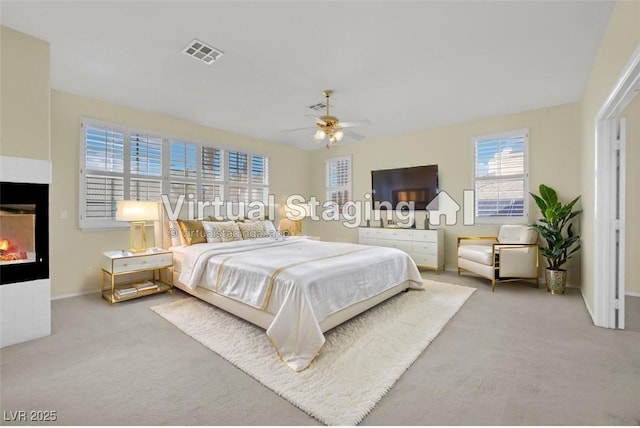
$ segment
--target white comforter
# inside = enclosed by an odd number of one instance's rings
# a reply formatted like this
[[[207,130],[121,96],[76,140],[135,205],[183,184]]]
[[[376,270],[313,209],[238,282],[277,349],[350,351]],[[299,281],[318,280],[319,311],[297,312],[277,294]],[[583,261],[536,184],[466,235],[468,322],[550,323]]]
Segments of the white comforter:
[[[265,238],[220,244],[199,244],[189,247],[184,254],[183,265],[179,280],[190,288],[204,287],[257,308],[263,309],[275,315],[274,320],[267,330],[268,335],[282,359],[294,370],[299,371],[307,367],[318,353],[325,341],[319,323],[333,313],[376,295],[409,279],[413,287],[422,288],[421,278],[416,266],[407,254],[396,249],[343,243],[331,243],[291,237],[284,240]]]

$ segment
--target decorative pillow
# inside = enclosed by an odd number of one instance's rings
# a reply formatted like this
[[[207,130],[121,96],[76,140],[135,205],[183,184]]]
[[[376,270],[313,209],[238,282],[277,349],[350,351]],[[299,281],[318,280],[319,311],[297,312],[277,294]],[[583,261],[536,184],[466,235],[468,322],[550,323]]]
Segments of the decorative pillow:
[[[185,245],[184,238],[179,225],[177,221],[169,221],[169,235],[171,239],[172,245],[174,247]]]
[[[267,236],[275,237],[277,235],[277,231],[272,221],[270,220],[263,220],[262,222],[261,220],[264,229]]]
[[[182,232],[182,237],[183,235],[185,245],[192,245],[198,243],[205,243],[207,242],[205,230],[203,226],[201,221],[197,220],[178,220],[178,223]]]
[[[241,232],[237,223],[233,222],[222,222],[218,223],[215,223],[215,227],[216,233],[220,238],[221,242],[230,242],[235,241],[242,240]]]
[[[259,220],[254,222],[248,222],[238,223],[238,226],[242,234],[242,239],[253,239],[268,236],[265,231],[264,226]]]
[[[206,221],[201,221],[205,231],[207,243],[217,243],[221,242],[220,235],[216,231],[215,226],[220,222]]]

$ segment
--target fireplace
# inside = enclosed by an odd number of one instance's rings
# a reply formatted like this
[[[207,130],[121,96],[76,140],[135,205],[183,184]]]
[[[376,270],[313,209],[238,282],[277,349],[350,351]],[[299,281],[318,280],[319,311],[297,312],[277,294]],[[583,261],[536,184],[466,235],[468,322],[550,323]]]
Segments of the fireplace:
[[[51,179],[51,162],[45,160],[0,156],[0,348],[50,335],[51,331],[51,281],[49,277],[49,231],[48,196]]]
[[[7,284],[49,278],[48,203],[48,184],[0,182],[0,284]]]

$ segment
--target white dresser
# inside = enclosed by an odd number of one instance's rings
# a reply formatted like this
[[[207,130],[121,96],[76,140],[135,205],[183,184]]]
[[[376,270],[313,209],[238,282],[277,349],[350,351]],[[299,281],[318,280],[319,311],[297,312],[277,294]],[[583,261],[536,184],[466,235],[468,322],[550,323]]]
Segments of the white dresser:
[[[430,230],[390,228],[373,228],[361,227],[359,230],[359,243],[365,245],[372,245],[396,248],[408,253],[418,266],[433,269],[437,271],[444,270],[444,230],[440,229]]]

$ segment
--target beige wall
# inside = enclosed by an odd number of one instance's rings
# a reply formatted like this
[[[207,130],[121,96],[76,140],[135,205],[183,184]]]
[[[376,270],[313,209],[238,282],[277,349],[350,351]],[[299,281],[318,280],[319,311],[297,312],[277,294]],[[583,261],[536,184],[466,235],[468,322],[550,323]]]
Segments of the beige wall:
[[[370,170],[431,164],[438,164],[439,169],[440,189],[448,193],[461,204],[464,189],[472,189],[472,174],[473,160],[472,137],[514,129],[530,128],[529,155],[530,189],[536,191],[540,183],[554,187],[562,198],[568,200],[580,194],[579,147],[579,106],[575,103],[480,120],[381,139],[369,140],[353,144],[338,145],[328,150],[313,151],[312,174],[312,193],[324,201],[324,160],[329,157],[351,154],[353,158],[354,199],[361,199],[363,194],[371,191]],[[456,236],[496,235],[498,225],[462,226],[462,212],[458,212],[457,226],[444,226],[446,251],[445,263],[448,270],[456,270]],[[340,223],[328,222],[315,222],[307,224],[307,229],[313,234],[327,240],[357,242],[357,231],[344,228]],[[579,272],[577,260],[571,262],[569,280],[572,285],[579,285]],[[537,208],[530,199],[529,219],[532,223],[539,215]]]
[[[640,259],[640,223],[637,218],[640,211],[640,194],[638,187],[640,179],[640,96],[636,95],[632,101],[623,112],[621,116],[626,118],[627,126],[626,165],[626,202],[625,247],[626,251],[625,262],[625,273],[626,291],[640,295],[640,271],[636,265]]]
[[[100,286],[100,258],[103,251],[123,248],[129,244],[129,230],[101,231],[81,231],[78,227],[80,117],[84,116],[170,135],[183,137],[266,154],[270,157],[271,193],[275,195],[277,203],[281,203],[288,194],[295,192],[309,193],[309,179],[310,153],[288,146],[266,142],[232,133],[195,124],[183,120],[115,105],[54,90],[52,94],[52,142],[53,182],[51,189],[51,261],[52,295],[57,296],[95,290]],[[154,235],[149,228],[148,236]]]
[[[582,139],[580,147],[581,158],[582,184],[581,190],[584,210],[582,234],[583,238],[582,263],[582,291],[585,299],[592,312],[594,305],[594,262],[596,249],[594,243],[594,208],[595,204],[594,191],[595,169],[595,119],[598,112],[613,89],[623,68],[640,42],[640,1],[620,1],[617,2],[595,60],[580,104],[581,114],[580,122]]]
[[[49,43],[0,25],[0,155],[45,160],[50,160],[50,88],[49,65]]]

